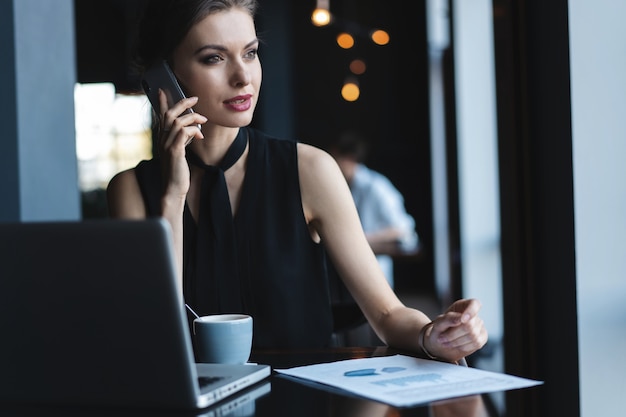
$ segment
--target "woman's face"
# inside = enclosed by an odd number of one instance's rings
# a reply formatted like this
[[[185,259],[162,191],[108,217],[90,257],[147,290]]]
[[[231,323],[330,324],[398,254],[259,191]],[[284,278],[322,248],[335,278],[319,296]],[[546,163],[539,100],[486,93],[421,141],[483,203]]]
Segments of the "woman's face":
[[[257,54],[258,44],[253,18],[243,9],[234,8],[227,11],[210,14],[194,26],[176,49],[173,56],[173,69],[188,96],[198,96],[199,100],[194,110],[208,118],[210,123],[231,127],[239,127],[247,125],[251,122],[258,99],[262,77],[261,65]]]

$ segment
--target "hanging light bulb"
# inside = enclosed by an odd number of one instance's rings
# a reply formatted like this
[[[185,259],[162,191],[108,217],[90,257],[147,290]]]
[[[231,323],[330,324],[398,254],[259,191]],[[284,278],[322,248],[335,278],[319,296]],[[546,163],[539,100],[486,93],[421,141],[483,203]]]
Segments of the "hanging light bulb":
[[[384,45],[388,44],[390,40],[390,36],[389,35],[386,31],[380,29],[376,30],[375,30],[370,33],[370,37],[374,43],[375,43],[379,45]]]
[[[339,46],[344,49],[349,49],[353,47],[355,43],[354,37],[351,34],[344,32],[342,33],[341,33],[337,36],[336,41]]]
[[[319,27],[328,25],[331,21],[331,15],[329,9],[329,0],[317,0],[316,7],[312,13],[311,20],[314,25]]]
[[[349,67],[350,70],[353,74],[358,75],[362,75],[366,70],[366,63],[361,59],[355,59],[350,62]]]
[[[345,81],[341,90],[341,95],[343,99],[349,102],[353,102],[359,99],[360,93],[360,89],[358,81],[352,77],[348,77]]]

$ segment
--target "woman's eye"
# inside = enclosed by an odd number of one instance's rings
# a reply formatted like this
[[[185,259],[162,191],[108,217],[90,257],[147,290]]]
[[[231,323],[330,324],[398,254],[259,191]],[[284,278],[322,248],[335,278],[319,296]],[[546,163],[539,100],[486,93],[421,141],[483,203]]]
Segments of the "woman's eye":
[[[258,53],[258,49],[254,49],[249,51],[245,54],[245,57],[248,59],[255,59]]]
[[[201,60],[203,63],[208,64],[213,64],[218,63],[223,59],[218,55],[208,55],[210,56],[203,57]]]

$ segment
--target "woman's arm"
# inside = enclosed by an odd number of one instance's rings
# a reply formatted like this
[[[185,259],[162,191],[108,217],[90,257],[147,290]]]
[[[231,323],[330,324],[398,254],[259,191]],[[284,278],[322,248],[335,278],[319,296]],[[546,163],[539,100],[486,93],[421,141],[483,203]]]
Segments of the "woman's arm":
[[[323,150],[299,143],[298,150],[300,183],[305,216],[314,230],[319,234],[340,276],[377,334],[388,345],[415,351],[421,351],[418,334],[432,320],[420,311],[404,306],[389,286],[380,268],[363,232],[355,206],[347,184],[334,159]],[[456,361],[472,353],[484,345],[487,337],[482,321],[477,315],[480,304],[474,300],[463,300],[457,302],[445,313],[437,317],[433,326],[428,326],[425,338],[425,348],[433,355],[447,360]]]
[[[117,174],[112,178],[107,187],[107,202],[109,215],[111,218],[140,220],[147,218],[147,211],[141,193],[134,169],[130,169]],[[184,199],[178,201],[174,198],[166,198],[165,195],[162,199],[162,216],[167,220],[170,225],[172,230],[173,244],[177,266],[179,280],[182,290],[182,214],[184,207]]]
[[[146,209],[144,204],[136,177],[134,169],[129,169],[116,174],[110,181],[107,187],[107,203],[109,216],[113,218],[130,219],[146,219]]]

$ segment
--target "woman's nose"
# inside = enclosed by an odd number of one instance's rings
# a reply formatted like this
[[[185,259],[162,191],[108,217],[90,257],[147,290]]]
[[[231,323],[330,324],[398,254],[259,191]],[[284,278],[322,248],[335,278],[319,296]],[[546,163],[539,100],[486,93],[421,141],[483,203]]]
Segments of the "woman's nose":
[[[245,63],[241,62],[237,62],[233,68],[232,77],[233,84],[237,86],[241,86],[249,84],[251,81],[251,77],[250,72]]]

